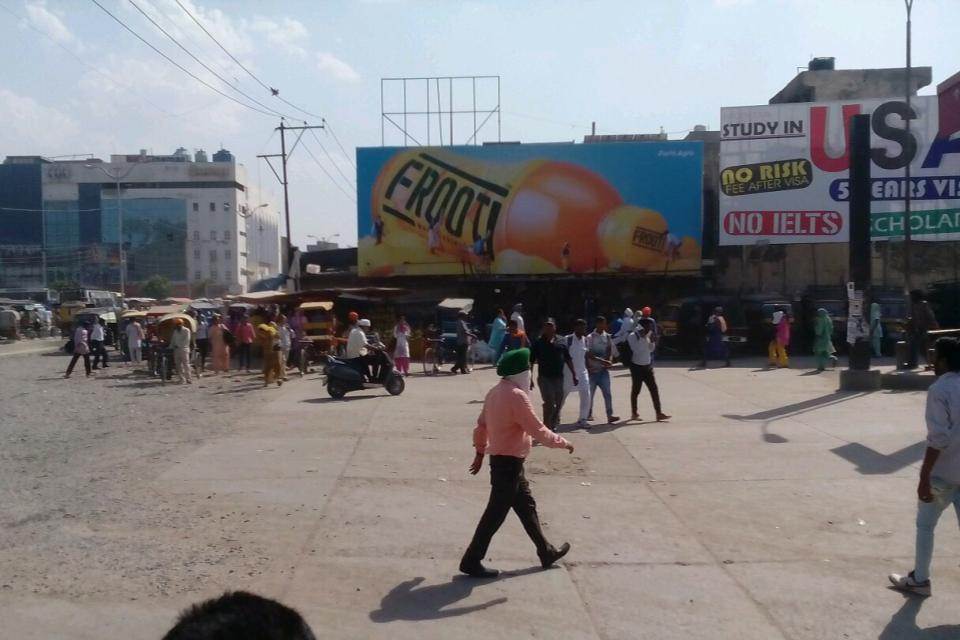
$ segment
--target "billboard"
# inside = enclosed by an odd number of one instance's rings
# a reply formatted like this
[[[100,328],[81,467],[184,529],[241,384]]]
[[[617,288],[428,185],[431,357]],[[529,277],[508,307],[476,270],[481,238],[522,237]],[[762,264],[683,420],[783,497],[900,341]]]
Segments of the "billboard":
[[[700,269],[702,157],[701,142],[570,144],[514,144],[457,147],[365,148],[357,150],[359,275],[363,276],[482,274],[691,273]]]
[[[912,99],[909,112],[905,101],[895,99],[816,103],[795,103],[721,109],[719,241],[721,245],[737,245],[848,242],[850,121],[854,114],[871,115],[871,168],[872,208],[871,237],[876,241],[903,237],[906,184],[903,168],[910,162],[911,226],[913,237],[919,240],[960,239],[960,143],[954,104],[942,96],[922,96]],[[911,132],[905,130],[905,118],[911,116]]]

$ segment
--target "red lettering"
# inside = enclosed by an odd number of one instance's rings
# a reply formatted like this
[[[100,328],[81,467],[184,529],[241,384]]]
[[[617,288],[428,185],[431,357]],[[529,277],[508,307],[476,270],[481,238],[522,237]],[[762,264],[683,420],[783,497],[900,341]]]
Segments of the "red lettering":
[[[820,106],[810,108],[810,152],[812,163],[824,172],[837,172],[849,170],[850,125],[852,117],[860,113],[862,107],[858,104],[842,106],[842,114],[844,137],[844,147],[843,154],[837,157],[830,156],[826,150],[828,107]]]

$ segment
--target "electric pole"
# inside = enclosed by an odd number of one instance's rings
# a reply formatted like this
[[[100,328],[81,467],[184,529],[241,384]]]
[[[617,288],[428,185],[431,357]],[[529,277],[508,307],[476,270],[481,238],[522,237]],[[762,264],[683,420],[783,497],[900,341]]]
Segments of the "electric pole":
[[[323,129],[324,125],[315,125],[287,126],[281,117],[280,125],[275,129],[280,131],[281,149],[281,154],[266,154],[256,156],[265,160],[277,179],[283,187],[284,197],[284,208],[286,232],[286,247],[287,261],[292,260],[292,245],[288,185],[287,162],[307,129]],[[288,153],[286,149],[285,131],[299,131],[299,135]],[[274,167],[270,159],[279,157],[281,160],[281,175]],[[288,273],[290,265],[285,264],[285,269]]]

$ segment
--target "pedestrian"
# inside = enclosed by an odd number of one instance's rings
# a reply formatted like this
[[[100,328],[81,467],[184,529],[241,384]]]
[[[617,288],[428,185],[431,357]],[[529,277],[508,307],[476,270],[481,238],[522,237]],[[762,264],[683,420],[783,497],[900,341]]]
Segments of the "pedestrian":
[[[717,306],[709,317],[706,324],[706,342],[704,352],[704,357],[701,363],[701,367],[706,367],[709,360],[716,359],[723,360],[727,367],[731,366],[729,347],[727,341],[728,325],[721,306]]]
[[[64,378],[69,378],[72,373],[78,359],[82,357],[84,362],[84,366],[87,377],[91,376],[90,347],[88,340],[91,327],[89,321],[77,327],[73,335],[73,354],[71,360],[65,373]]]
[[[471,338],[475,339],[476,335],[471,331],[467,322],[468,315],[465,311],[461,310],[458,314],[456,325],[456,361],[454,366],[451,370],[452,373],[468,374],[470,371],[467,366],[467,351],[469,344]]]
[[[210,351],[210,344],[209,333],[210,327],[206,318],[202,315],[198,314],[196,317],[197,325],[196,340],[195,340],[198,352],[198,359],[197,368],[198,376],[202,374],[205,370],[205,365],[206,359]]]
[[[619,417],[614,415],[611,391],[611,381],[609,369],[613,366],[613,344],[611,335],[606,332],[607,322],[605,316],[598,316],[595,321],[595,329],[586,337],[587,349],[587,366],[589,378],[590,396],[590,408],[588,421],[593,421],[593,407],[595,392],[599,386],[603,397],[608,424],[613,424],[619,421]]]
[[[881,307],[879,303],[873,302],[870,309],[870,338],[874,357],[880,358],[882,355],[882,340],[884,335],[881,317]]]
[[[478,524],[471,542],[463,556],[459,567],[460,571],[472,577],[489,578],[498,576],[498,571],[487,568],[482,564],[492,539],[511,509],[515,511],[528,535],[534,543],[542,568],[547,569],[569,552],[570,546],[568,542],[557,548],[548,542],[542,530],[535,502],[524,474],[524,461],[531,450],[532,438],[549,448],[566,448],[571,455],[575,448],[564,438],[555,433],[537,419],[528,396],[531,376],[529,349],[518,349],[507,354],[497,365],[497,373],[501,378],[500,382],[487,393],[473,436],[475,456],[469,470],[474,476],[480,471],[485,454],[490,454],[491,490],[486,508]]]
[[[411,334],[411,328],[403,314],[397,315],[397,322],[393,330],[393,336],[395,340],[394,354],[394,358],[397,368],[401,375],[405,377],[409,375],[410,357],[410,350],[409,341]]]
[[[251,355],[252,345],[256,337],[255,330],[250,320],[248,315],[244,314],[238,323],[235,332],[236,338],[238,345],[238,360],[237,369],[244,368],[249,374],[251,363]]]
[[[440,229],[439,231],[441,215],[437,215],[433,221],[428,223],[428,249],[430,254],[437,254],[441,248]]]
[[[142,359],[142,343],[145,338],[145,333],[143,328],[138,319],[134,318],[125,328],[125,332],[130,359],[131,363],[137,365],[141,363]]]
[[[105,341],[105,320],[99,317],[98,320],[93,326],[89,337],[90,343],[90,350],[93,355],[92,370],[99,369],[102,361],[102,368],[108,368],[108,355],[104,345]]]
[[[174,321],[175,328],[171,336],[169,345],[173,352],[174,368],[179,378],[180,383],[192,384],[192,378],[190,362],[190,350],[192,339],[191,330],[186,326],[181,318],[176,318]]]
[[[228,372],[230,359],[230,343],[233,338],[233,334],[223,325],[221,315],[216,313],[212,319],[212,325],[209,332],[210,345],[212,350],[212,367],[214,372]]]
[[[635,324],[634,313],[632,309],[628,307],[624,311],[619,324],[618,329],[613,336],[613,341],[615,345],[619,345],[625,342],[629,334],[633,331]]]
[[[909,340],[909,368],[916,368],[919,363],[919,355],[922,354],[926,369],[932,368],[929,359],[929,350],[930,340],[928,332],[939,328],[936,318],[922,291],[913,289],[910,293],[911,303],[910,316],[907,321]]]
[[[773,334],[768,346],[768,358],[770,367],[787,368],[789,363],[787,350],[790,340],[790,319],[783,310],[777,310],[773,312],[771,321],[772,325]]]
[[[631,352],[631,360],[629,368],[631,376],[631,392],[630,396],[631,416],[632,420],[638,420],[637,399],[645,382],[650,394],[658,422],[668,420],[672,417],[662,411],[660,396],[652,362],[652,344],[650,338],[652,324],[649,320],[641,318],[636,329],[629,334],[627,342]]]
[[[889,579],[896,589],[922,596],[931,596],[930,569],[934,545],[934,532],[942,512],[952,504],[960,520],[960,345],[956,338],[941,338],[936,342],[934,365],[938,378],[929,388],[926,403],[927,446],[919,475],[914,569],[906,575],[890,574]]]
[[[516,303],[513,307],[510,319],[516,321],[519,331],[525,332],[525,324],[524,319],[522,314],[523,310],[523,303]]]
[[[609,322],[607,330],[611,336],[611,338],[619,333],[623,323],[623,320],[621,315],[615,311],[614,311],[608,316],[614,319]]]
[[[576,373],[565,341],[559,339],[556,334],[556,323],[551,317],[544,322],[540,337],[535,341],[530,351],[531,371],[534,364],[538,365],[538,372],[536,383],[539,387],[543,405],[543,423],[549,428],[554,430],[559,426],[561,412],[564,400],[564,367],[567,367],[572,375],[572,380],[576,381]],[[512,351],[504,354],[501,360],[506,359]]]
[[[507,327],[507,319],[503,308],[498,308],[494,319],[492,323],[488,345],[493,354],[499,354],[501,344],[503,342]],[[496,363],[496,357],[493,362]]]
[[[829,360],[835,367],[837,359],[835,355],[835,349],[832,342],[833,322],[825,308],[820,308],[817,312],[817,316],[814,322],[814,340],[813,351],[817,361],[817,372],[824,372],[826,364]]]
[[[262,323],[257,326],[257,334],[258,340],[262,353],[262,372],[264,379],[264,387],[268,386],[271,382],[276,381],[278,386],[282,385],[282,378],[277,377],[278,366],[277,361],[280,349],[279,342],[279,333],[272,320],[268,318]]]
[[[525,332],[520,329],[516,319],[510,319],[507,323],[506,332],[501,342],[495,357],[494,361],[498,362],[503,355],[509,351],[521,348],[529,348],[530,344],[529,340]]]
[[[660,331],[659,326],[652,314],[652,308],[648,306],[644,306],[640,311],[640,318],[649,320],[651,324],[650,336],[651,346],[651,353],[652,361],[655,361],[657,348],[660,340]]]
[[[277,319],[277,323],[279,336],[279,342],[280,350],[277,363],[278,367],[278,375],[283,381],[287,381],[287,369],[293,340],[294,332],[288,323],[287,318],[284,314],[280,314]]]
[[[566,344],[572,365],[571,369],[566,372],[564,378],[564,399],[570,392],[577,391],[579,399],[579,410],[576,425],[579,429],[589,427],[588,418],[591,411],[591,400],[587,359],[588,349],[586,341],[587,322],[582,319],[577,319],[574,324],[574,332],[566,338]]]

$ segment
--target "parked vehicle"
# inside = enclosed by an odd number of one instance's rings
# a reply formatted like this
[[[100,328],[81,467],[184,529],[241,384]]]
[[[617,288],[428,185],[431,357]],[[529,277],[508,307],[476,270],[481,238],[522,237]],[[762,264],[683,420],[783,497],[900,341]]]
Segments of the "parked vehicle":
[[[335,399],[342,399],[348,392],[383,387],[392,395],[399,395],[405,390],[405,381],[396,370],[392,359],[385,349],[379,348],[371,351],[376,354],[375,363],[377,371],[375,376],[370,380],[363,371],[364,367],[360,361],[349,361],[327,356],[326,377],[326,384],[329,395]]]
[[[731,348],[735,353],[747,342],[747,330],[742,308],[735,296],[727,295],[708,294],[669,301],[660,307],[661,311],[658,321],[660,337],[656,352],[661,355],[676,355],[701,357],[706,339],[706,323],[714,308],[718,306],[722,307],[728,324],[727,341],[731,344]]]
[[[298,308],[304,319],[301,327],[302,335],[299,341],[298,363],[301,376],[307,372],[311,364],[323,361],[325,355],[334,353],[334,339],[337,326],[333,301],[315,301],[301,303]]]

